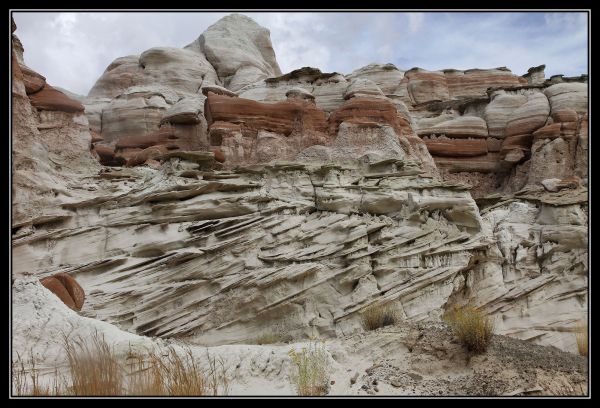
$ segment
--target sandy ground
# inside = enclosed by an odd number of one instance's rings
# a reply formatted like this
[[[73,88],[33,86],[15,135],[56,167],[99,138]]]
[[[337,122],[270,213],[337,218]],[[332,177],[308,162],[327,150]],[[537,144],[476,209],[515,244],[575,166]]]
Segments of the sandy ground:
[[[552,347],[539,346],[504,336],[494,336],[488,351],[481,355],[468,354],[453,336],[451,330],[442,323],[429,322],[418,324],[399,324],[342,338],[324,340],[330,369],[328,395],[581,395],[587,394],[587,359]],[[142,355],[149,349],[163,349],[170,346],[183,350],[182,342],[144,337],[123,331],[110,324],[82,316],[66,307],[59,299],[32,278],[16,280],[13,285],[12,351],[14,360],[18,354],[27,360],[32,355],[43,373],[51,373],[57,366],[64,372],[66,361],[62,346],[63,335],[74,338],[91,336],[97,331],[112,345],[124,365],[132,355]],[[293,349],[300,350],[310,344],[306,341],[289,344],[262,345],[226,345],[214,347],[189,346],[196,358],[205,365],[210,357],[222,363],[230,380],[228,395],[297,395],[289,379],[294,367],[288,353]]]

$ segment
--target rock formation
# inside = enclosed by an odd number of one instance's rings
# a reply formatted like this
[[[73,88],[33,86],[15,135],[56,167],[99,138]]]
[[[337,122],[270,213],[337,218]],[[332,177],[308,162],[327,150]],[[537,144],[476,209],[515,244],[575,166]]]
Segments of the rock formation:
[[[370,64],[346,76],[306,67],[281,75],[267,30],[242,15],[231,15],[219,21],[184,49],[154,47],[138,56],[121,57],[110,64],[87,96],[77,101],[45,83],[44,77],[28,69],[19,55],[22,49],[13,36],[13,277],[40,277],[68,306],[77,308],[79,300],[52,276],[73,276],[87,295],[80,314],[111,323],[131,333],[167,338],[182,338],[201,345],[244,343],[277,325],[292,339],[341,337],[360,331],[360,312],[370,305],[394,304],[406,322],[437,321],[450,307],[471,302],[496,317],[498,333],[574,352],[576,347],[573,329],[587,314],[588,254],[588,144],[587,77],[543,79],[543,67],[536,67],[522,77],[505,68],[432,71],[414,68],[404,72],[391,64]]]
[[[84,291],[78,283],[69,275],[65,273],[59,273],[42,279],[41,280],[41,284],[52,292],[57,296],[58,296],[63,303],[72,309],[80,311],[85,300],[85,295]]]
[[[12,70],[12,169],[12,229],[64,220],[69,217],[60,204],[87,197],[92,187],[84,178],[97,172],[101,167],[90,153],[91,136],[83,105],[55,89],[46,83],[45,77],[28,68],[23,61],[23,49],[16,35],[12,34],[13,47]]]

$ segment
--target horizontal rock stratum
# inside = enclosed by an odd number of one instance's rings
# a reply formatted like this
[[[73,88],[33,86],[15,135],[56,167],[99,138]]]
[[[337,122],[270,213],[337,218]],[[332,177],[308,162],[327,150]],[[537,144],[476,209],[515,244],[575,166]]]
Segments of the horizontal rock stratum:
[[[506,68],[429,71],[418,67],[404,71],[391,64],[371,64],[346,75],[305,67],[282,75],[268,31],[244,15],[233,14],[217,22],[184,49],[161,47],[112,61],[87,96],[75,98],[47,84],[44,77],[25,66],[19,41],[13,33],[13,177],[12,242],[13,278],[33,276],[62,290],[52,276],[72,276],[85,292],[85,301],[60,295],[84,316],[100,320],[137,335],[180,339],[209,346],[253,342],[258,335],[278,328],[290,340],[341,338],[361,331],[360,313],[372,305],[393,305],[407,324],[439,320],[448,309],[470,303],[495,317],[497,333],[576,353],[575,327],[588,316],[588,77],[545,79],[542,65],[519,77]]]

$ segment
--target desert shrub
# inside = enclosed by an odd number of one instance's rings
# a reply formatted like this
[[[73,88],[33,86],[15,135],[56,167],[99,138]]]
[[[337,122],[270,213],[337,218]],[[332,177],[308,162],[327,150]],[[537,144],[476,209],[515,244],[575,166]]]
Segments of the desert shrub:
[[[586,357],[588,356],[588,328],[586,323],[581,323],[576,326],[575,330],[576,341],[579,354]]]
[[[122,395],[124,390],[123,383],[123,374],[113,350],[101,334],[95,332],[90,339],[70,339],[65,336],[63,342],[68,361],[70,376],[69,393],[78,396],[109,396]]]
[[[486,350],[493,335],[494,329],[494,321],[483,312],[472,306],[466,306],[455,308],[450,311],[444,316],[444,320],[452,327],[454,333],[468,350],[478,353],[483,352]]]
[[[307,347],[305,347],[299,352],[292,350],[289,353],[293,363],[293,370],[290,376],[290,380],[296,389],[298,395],[303,396],[318,396],[327,394],[329,385],[329,372],[330,368],[328,355],[324,343],[320,343],[311,341]]]
[[[367,308],[361,315],[361,322],[364,329],[370,331],[382,327],[395,324],[399,320],[397,311],[393,305],[390,304],[386,305],[374,305]]]
[[[133,373],[129,376],[128,395],[185,396],[221,395],[227,395],[229,383],[223,361],[208,356],[208,369],[204,371],[194,358],[191,349],[186,348],[180,354],[171,346],[166,352],[162,353],[154,351],[150,352],[147,361],[138,356],[133,363]]]

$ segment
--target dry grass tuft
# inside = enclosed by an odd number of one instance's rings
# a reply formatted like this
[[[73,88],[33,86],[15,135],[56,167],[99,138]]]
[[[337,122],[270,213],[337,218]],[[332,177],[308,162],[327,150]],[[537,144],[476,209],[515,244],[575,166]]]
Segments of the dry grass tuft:
[[[368,331],[377,329],[385,326],[392,325],[399,321],[398,312],[394,306],[390,304],[386,305],[374,305],[367,308],[361,315],[361,322],[364,329]]]
[[[149,361],[146,361],[142,356],[135,356],[133,360],[129,364],[129,366],[131,373],[128,377],[127,383],[128,395],[141,396],[162,396],[167,395],[163,384],[163,380],[160,375],[160,371]]]
[[[588,357],[588,327],[586,322],[581,322],[583,323],[578,324],[575,329],[575,333],[578,351],[581,356]]]
[[[31,395],[37,396],[58,395],[93,396],[116,396],[125,395],[148,396],[184,396],[227,395],[229,391],[229,381],[223,360],[212,357],[207,353],[207,366],[203,369],[195,360],[190,347],[183,347],[183,352],[179,352],[173,347],[159,351],[152,351],[145,355],[134,354],[130,350],[127,368],[121,367],[114,351],[101,335],[96,332],[89,338],[72,339],[63,335],[63,345],[68,361],[69,381],[63,380],[63,386],[59,385],[59,377],[57,367],[50,385],[41,386],[39,372],[32,357],[27,367],[21,356],[17,354],[17,360],[12,362],[12,381],[13,393],[18,396]]]
[[[172,347],[171,347],[162,353],[154,351],[150,352],[146,361],[141,357],[136,357],[132,365],[133,371],[129,378],[128,387],[128,395],[147,396],[192,396],[215,395],[227,395],[229,386],[229,380],[222,360],[217,360],[208,356],[208,371],[203,370],[194,358],[191,349],[187,348],[180,354]]]
[[[283,338],[280,334],[269,332],[260,335],[255,339],[255,343],[259,345],[273,344],[280,343],[284,342]]]
[[[484,352],[487,348],[494,332],[494,321],[483,312],[472,306],[463,306],[465,307],[455,308],[444,315],[444,319],[452,328],[454,333],[468,350],[478,353]]]
[[[65,336],[63,343],[68,360],[71,383],[68,391],[76,396],[111,396],[122,395],[124,391],[122,370],[118,363],[117,358],[109,344],[105,341],[104,336],[95,331],[90,340],[78,339],[72,340]]]
[[[329,371],[330,369],[328,355],[324,343],[319,343],[310,341],[308,348],[303,348],[299,353],[292,349],[289,354],[294,364],[293,371],[290,377],[290,381],[295,387],[298,395],[303,396],[319,396],[327,394],[329,385]]]
[[[12,362],[12,389],[15,396],[45,396],[60,395],[64,393],[59,382],[59,378],[57,369],[55,369],[52,384],[42,385],[39,375],[40,371],[36,367],[35,360],[32,353],[28,362],[30,368],[26,368],[25,360],[17,352],[17,360]]]

